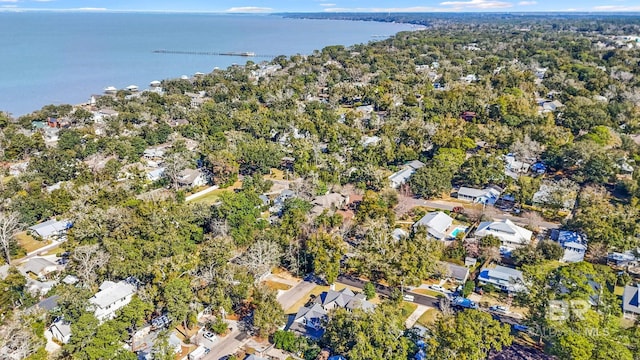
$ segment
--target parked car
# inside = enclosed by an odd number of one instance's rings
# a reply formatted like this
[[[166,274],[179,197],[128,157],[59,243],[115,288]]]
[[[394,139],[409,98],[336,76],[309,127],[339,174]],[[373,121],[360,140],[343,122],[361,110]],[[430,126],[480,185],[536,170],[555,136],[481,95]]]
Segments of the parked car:
[[[203,335],[203,337],[211,341],[214,341],[216,339],[216,335],[214,333],[207,331],[205,331]]]
[[[519,331],[525,332],[528,331],[529,328],[527,326],[519,324],[514,324],[513,327],[514,330]]]
[[[445,290],[442,286],[438,285],[432,285],[429,287],[433,290],[441,292],[445,292]]]
[[[508,309],[506,307],[497,305],[494,305],[489,308],[490,311],[493,311],[503,313],[507,313],[508,311]]]

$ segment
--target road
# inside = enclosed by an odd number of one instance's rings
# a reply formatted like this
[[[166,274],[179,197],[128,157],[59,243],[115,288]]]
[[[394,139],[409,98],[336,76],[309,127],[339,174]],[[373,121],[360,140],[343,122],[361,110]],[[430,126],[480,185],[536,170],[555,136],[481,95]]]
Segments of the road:
[[[281,294],[277,299],[280,304],[285,311],[290,308],[295,304],[301,299],[309,294],[316,284],[308,281],[303,281],[287,291]]]
[[[439,299],[429,296],[419,294],[411,292],[411,294],[415,299],[411,302],[421,305],[437,308],[439,307]],[[361,289],[365,286],[366,281],[347,275],[341,275],[337,278],[340,283]],[[518,320],[505,314],[490,312],[495,319],[511,325],[518,324]],[[376,292],[384,296],[389,296],[391,292],[390,288],[384,285],[376,284]],[[481,311],[489,312],[488,310],[480,308]]]

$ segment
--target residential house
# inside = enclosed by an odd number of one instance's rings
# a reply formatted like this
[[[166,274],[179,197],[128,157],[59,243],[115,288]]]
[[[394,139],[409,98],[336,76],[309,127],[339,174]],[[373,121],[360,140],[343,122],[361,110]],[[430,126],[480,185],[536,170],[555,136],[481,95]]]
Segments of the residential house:
[[[324,292],[318,297],[316,298],[315,303],[319,303],[326,312],[338,308],[344,308],[351,311],[357,309],[361,309],[367,311],[372,311],[375,307],[375,305],[366,300],[366,296],[362,293],[356,294],[348,288],[345,288],[339,291],[331,290]]]
[[[443,266],[446,271],[446,277],[450,280],[459,284],[464,284],[468,280],[469,276],[469,268],[448,262],[439,262],[439,265]]]
[[[623,253],[614,252],[607,254],[607,262],[612,265],[614,265],[618,267],[635,266],[640,262],[640,258],[637,254],[632,251],[627,251]]]
[[[35,225],[28,228],[30,233],[39,237],[46,240],[51,239],[56,239],[61,238],[65,236],[66,232],[72,225],[70,221],[64,220],[59,221],[52,219]]]
[[[49,312],[57,308],[58,306],[59,295],[53,295],[42,300],[28,309],[27,312],[31,312],[37,310],[35,309],[43,310]]]
[[[551,231],[551,239],[559,243],[565,251],[561,260],[562,262],[578,262],[583,261],[587,248],[587,243],[586,236],[576,232],[571,231],[557,230],[558,229]]]
[[[413,225],[414,230],[416,230],[420,227],[425,227],[429,236],[430,236],[438,240],[446,240],[448,237],[447,233],[452,224],[453,220],[450,216],[440,211],[436,212],[432,212],[427,214],[414,224]]]
[[[190,106],[193,108],[198,108],[206,101],[205,96],[206,92],[205,91],[201,91],[197,93],[185,92],[185,95],[189,97],[190,99]]]
[[[517,180],[520,174],[524,174],[528,173],[531,167],[531,163],[525,161],[517,160],[515,155],[511,154],[504,155],[502,158],[505,163],[505,174],[508,176],[513,178]]]
[[[323,328],[324,324],[328,319],[328,312],[318,302],[309,307],[303,307],[299,309],[288,328],[290,330],[305,336],[307,336],[315,339],[321,337],[324,331]]]
[[[478,189],[465,187],[461,187],[457,193],[457,197],[459,200],[490,205],[493,205],[498,199],[501,193],[501,191],[494,187],[488,187],[484,189]]]
[[[629,319],[637,319],[640,315],[640,283],[635,285],[627,285],[624,289],[622,306],[623,310],[623,317]]]
[[[165,146],[161,146],[151,147],[144,150],[143,155],[144,158],[150,160],[161,160],[163,159],[167,149],[167,148],[166,144]]]
[[[391,234],[391,236],[395,241],[399,241],[405,239],[406,239],[409,237],[409,233],[403,229],[399,228],[395,228]]]
[[[510,219],[503,219],[505,220],[489,222],[489,221],[480,223],[475,233],[476,238],[481,238],[485,236],[492,235],[500,239],[503,247],[510,249],[516,248],[530,243],[533,232],[531,231],[516,225]]]
[[[482,268],[478,276],[478,280],[480,285],[490,284],[501,290],[509,292],[509,293],[516,292],[526,291],[526,287],[524,285],[524,280],[522,272],[518,271],[518,270],[502,266],[495,266],[495,268]]]
[[[71,329],[70,323],[65,321],[62,319],[58,319],[57,321],[51,324],[48,330],[51,334],[52,338],[64,344],[68,343],[72,334]]]
[[[347,204],[349,203],[349,197],[338,193],[329,193],[329,194],[316,197],[313,199],[312,203],[314,206],[311,210],[311,214],[317,215],[321,214],[325,210],[334,210],[343,208]]]
[[[191,187],[195,187],[202,186],[207,184],[207,179],[205,175],[201,170],[197,169],[184,169],[179,173],[178,184],[182,186]]]
[[[116,311],[127,305],[131,300],[136,290],[135,286],[125,281],[121,281],[117,283],[110,281],[104,281],[98,290],[101,290],[88,300],[94,307],[94,315],[101,321],[109,320],[114,318]]]
[[[149,181],[157,181],[161,179],[164,174],[165,170],[164,166],[160,168],[154,169],[147,172],[146,176]]]
[[[378,144],[381,140],[381,138],[377,136],[373,136],[369,137],[370,136],[364,136],[361,142],[364,148],[365,147],[374,146]]]
[[[269,212],[276,214],[280,214],[284,207],[284,205],[286,200],[289,199],[296,197],[296,195],[294,191],[287,189],[283,189],[278,196],[274,199],[273,206],[269,208]],[[268,197],[267,199],[267,205],[268,203]]]
[[[45,296],[48,292],[52,290],[55,285],[57,285],[57,281],[42,281],[34,280],[30,278],[27,278],[26,288],[29,293],[35,296]]]
[[[407,182],[411,176],[415,173],[415,171],[425,166],[425,164],[418,160],[414,160],[407,163],[397,172],[389,176],[390,184],[392,188],[396,189]]]
[[[46,259],[42,258],[31,258],[17,268],[26,276],[29,274],[33,274],[40,279],[44,279],[46,275],[47,275],[58,270],[58,265]]]

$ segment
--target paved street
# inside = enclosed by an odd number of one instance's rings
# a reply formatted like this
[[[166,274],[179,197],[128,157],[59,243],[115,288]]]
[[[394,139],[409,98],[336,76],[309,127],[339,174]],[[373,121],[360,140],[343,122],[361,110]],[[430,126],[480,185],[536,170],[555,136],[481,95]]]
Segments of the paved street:
[[[278,296],[277,300],[285,311],[295,304],[297,302],[308,294],[317,284],[307,281],[303,281],[294,287],[283,293]]]

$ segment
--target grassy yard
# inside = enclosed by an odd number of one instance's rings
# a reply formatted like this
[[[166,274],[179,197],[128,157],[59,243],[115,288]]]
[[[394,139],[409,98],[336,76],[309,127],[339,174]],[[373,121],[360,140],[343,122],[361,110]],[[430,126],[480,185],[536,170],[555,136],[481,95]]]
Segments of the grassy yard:
[[[405,320],[417,309],[418,305],[410,302],[404,302],[403,300],[402,307],[402,316]]]
[[[283,290],[285,291],[291,289],[291,287],[290,285],[274,281],[267,280],[263,282],[266,286],[273,290]]]
[[[615,286],[614,291],[614,295],[621,296],[623,296],[624,292],[624,287],[620,286]]]
[[[427,326],[427,327],[431,325],[436,321],[437,317],[441,315],[441,313],[438,309],[431,308],[426,311],[417,321],[420,325]]]
[[[270,174],[264,176],[264,179],[267,180],[285,180],[285,175],[283,171],[278,169],[273,168],[271,169],[270,170]]]
[[[220,195],[225,192],[233,191],[242,187],[242,182],[237,180],[234,184],[226,188],[218,189],[212,191],[202,196],[196,198],[191,201],[198,203],[213,204],[220,200]]]
[[[444,297],[444,294],[443,294],[439,292],[427,289],[423,289],[420,288],[410,291],[418,294],[425,295],[435,297],[437,298]]]
[[[37,240],[33,237],[25,232],[21,232],[16,235],[16,239],[18,242],[19,246],[23,249],[28,253],[35,251],[49,244],[49,241],[43,241]]]

